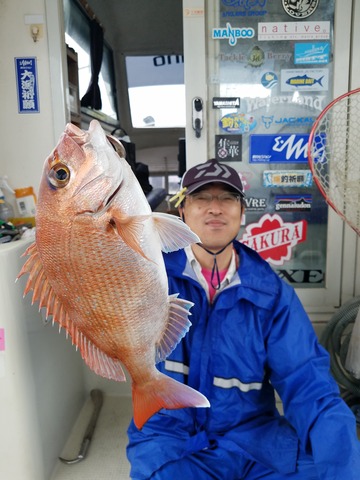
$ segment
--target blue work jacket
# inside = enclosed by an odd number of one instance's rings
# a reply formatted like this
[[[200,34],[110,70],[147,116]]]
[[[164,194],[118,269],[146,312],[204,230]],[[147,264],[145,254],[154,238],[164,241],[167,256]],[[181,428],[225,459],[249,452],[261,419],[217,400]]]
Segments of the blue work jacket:
[[[190,330],[166,360],[158,365],[159,370],[203,393],[211,404],[210,408],[187,408],[176,410],[162,410],[149,419],[140,432],[131,422],[128,430],[129,442],[127,452],[134,478],[147,479],[164,464],[213,445],[239,452],[239,478],[242,466],[240,459],[244,457],[282,474],[295,471],[299,448],[312,456],[320,479],[358,479],[360,474],[360,448],[356,435],[355,416],[340,397],[338,386],[330,374],[328,353],[319,343],[310,321],[293,288],[284,282],[256,252],[235,241],[234,247],[239,257],[239,267],[230,284],[215,297],[213,303],[209,304],[206,293],[197,280],[183,250],[164,255],[169,282],[169,293],[179,293],[180,297],[193,302]],[[283,401],[284,417],[278,413],[275,400],[275,390]]]

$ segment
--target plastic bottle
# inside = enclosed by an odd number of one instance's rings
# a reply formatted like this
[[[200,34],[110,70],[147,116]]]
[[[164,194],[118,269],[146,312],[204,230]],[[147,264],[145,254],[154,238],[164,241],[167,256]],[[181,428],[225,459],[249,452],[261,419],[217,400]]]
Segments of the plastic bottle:
[[[9,191],[9,192],[14,194],[14,192],[8,184],[7,181],[7,177],[0,177],[0,220],[7,222],[10,219],[14,217],[14,210],[11,204],[6,201],[5,198],[4,193],[2,189]]]
[[[25,218],[35,217],[36,209],[36,196],[34,192],[33,187],[27,187],[15,189],[16,202],[20,217]]]

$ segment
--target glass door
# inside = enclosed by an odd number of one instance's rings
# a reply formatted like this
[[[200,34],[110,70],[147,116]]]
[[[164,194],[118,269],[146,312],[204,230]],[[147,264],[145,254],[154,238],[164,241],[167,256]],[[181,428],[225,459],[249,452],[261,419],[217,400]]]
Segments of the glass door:
[[[332,99],[348,90],[350,34],[345,38],[351,27],[351,1],[339,2],[334,0],[304,2],[281,0],[209,0],[205,2],[184,1],[185,65],[193,65],[185,79],[187,94],[187,108],[186,153],[188,166],[213,157],[234,167],[239,173],[246,189],[246,213],[239,239],[257,251],[285,281],[294,286],[309,312],[313,313],[330,311],[340,303],[341,278],[341,256],[343,237],[343,223],[328,207],[313,180],[307,159],[307,144],[311,128],[318,115]],[[195,98],[201,98],[203,107],[202,127],[199,138],[193,126]],[[191,34],[191,41],[185,36]]]

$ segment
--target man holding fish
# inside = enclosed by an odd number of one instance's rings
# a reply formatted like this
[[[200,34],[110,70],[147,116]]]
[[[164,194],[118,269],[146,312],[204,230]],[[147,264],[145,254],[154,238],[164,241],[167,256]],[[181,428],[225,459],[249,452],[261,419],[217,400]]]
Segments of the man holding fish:
[[[139,430],[132,421],[128,429],[129,441],[127,452],[131,467],[131,479],[138,480],[222,479],[227,480],[287,479],[356,480],[360,474],[360,444],[356,435],[355,417],[340,397],[338,387],[329,372],[329,356],[318,342],[311,323],[294,290],[282,280],[258,254],[236,240],[244,211],[244,191],[239,175],[230,166],[212,160],[191,168],[184,174],[180,191],[177,196],[180,217],[202,241],[164,255],[170,294],[179,294],[179,298],[193,302],[190,331],[158,367],[161,372],[203,394],[210,401],[210,408],[181,408],[173,410],[163,409],[153,415]],[[277,412],[275,400],[275,391],[280,395],[284,409],[284,417]]]

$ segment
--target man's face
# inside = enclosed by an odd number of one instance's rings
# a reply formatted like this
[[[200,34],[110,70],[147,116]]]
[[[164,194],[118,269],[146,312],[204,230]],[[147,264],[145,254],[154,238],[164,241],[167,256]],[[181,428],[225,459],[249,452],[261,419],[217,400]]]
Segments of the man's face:
[[[224,194],[232,194],[226,186],[220,183],[214,183],[195,191],[194,194],[187,196],[183,206],[180,210],[180,214],[184,216],[186,224],[199,236],[202,243],[205,247],[211,250],[219,250],[236,237],[240,229],[242,212],[241,204],[240,200],[235,200],[227,197],[223,198]],[[209,202],[203,194],[210,194],[214,197]]]

